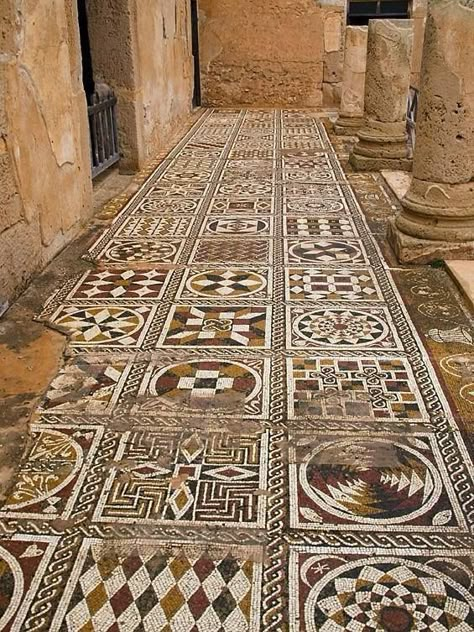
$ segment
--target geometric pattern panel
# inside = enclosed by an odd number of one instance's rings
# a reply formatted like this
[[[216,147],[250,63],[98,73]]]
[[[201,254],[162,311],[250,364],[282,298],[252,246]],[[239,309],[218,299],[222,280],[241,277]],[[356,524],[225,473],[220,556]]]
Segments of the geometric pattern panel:
[[[438,448],[431,435],[421,436],[368,435],[363,437],[313,434],[309,437],[301,435],[290,445],[290,519],[293,527],[307,529],[353,529],[360,530],[377,528],[390,531],[396,528],[428,530],[467,528]]]
[[[435,630],[441,632],[459,631],[464,632],[474,629],[474,609],[472,560],[466,555],[453,558],[448,554],[422,556],[413,549],[407,551],[402,555],[393,555],[385,550],[362,549],[351,554],[343,550],[325,551],[310,547],[295,547],[290,554],[290,572],[294,580],[295,590],[291,592],[290,607],[290,629],[303,632],[345,632],[349,630],[376,630],[408,632],[412,630]]]
[[[270,359],[252,359],[239,356],[235,359],[226,355],[224,358],[213,357],[183,360],[169,364],[156,362],[150,363],[140,386],[139,397],[140,401],[134,409],[138,412],[179,415],[203,416],[204,411],[206,415],[255,417],[259,418],[268,416],[269,399]]]
[[[270,219],[262,218],[230,217],[224,218],[213,218],[207,219],[202,229],[201,234],[206,235],[223,235],[227,234],[244,235],[271,235],[271,230],[272,224]]]
[[[130,218],[124,222],[122,226],[117,230],[116,235],[120,235],[124,237],[187,237],[194,221],[192,217],[185,218],[165,217],[135,217]]]
[[[232,263],[242,263],[247,264],[253,262],[260,264],[271,264],[272,260],[272,242],[268,239],[254,239],[250,238],[246,239],[242,238],[229,240],[217,239],[208,239],[197,240],[189,261],[193,263],[221,263],[225,265]]]
[[[200,269],[188,269],[176,298],[204,298],[212,300],[242,298],[266,298],[271,297],[271,270],[267,268],[256,269],[232,268]]]
[[[172,307],[157,346],[168,347],[229,347],[266,348],[270,347],[271,331],[271,308],[262,306],[228,306],[224,307],[202,306],[177,306]]]
[[[342,267],[337,269],[311,268],[286,268],[286,284],[287,300],[302,301],[302,300],[317,301],[323,300],[338,301],[344,300],[351,301],[379,301],[383,299],[373,272],[369,268],[357,270]]]
[[[311,217],[307,218],[303,217],[285,217],[285,232],[287,236],[308,237],[320,237],[353,238],[359,236],[355,228],[352,221],[348,218],[330,217],[325,218]]]
[[[90,349],[139,348],[151,323],[157,308],[152,306],[131,304],[124,305],[67,304],[58,309],[50,318],[52,322],[70,332],[70,343],[72,347],[81,347],[86,350]]]
[[[287,344],[289,348],[330,348],[334,349],[345,348],[358,348],[363,349],[371,347],[383,349],[403,349],[388,311],[385,307],[377,307],[353,309],[337,307],[329,307],[314,309],[295,307],[287,307],[287,331],[288,337]]]
[[[308,416],[353,421],[392,420],[420,421],[428,417],[414,377],[407,360],[403,358],[380,359],[376,357],[346,357],[342,358],[300,358],[288,359],[288,413],[290,418],[304,418]]]
[[[264,527],[266,497],[261,492],[265,490],[267,435],[192,430],[188,431],[160,428],[145,431],[138,429],[123,434],[113,461],[116,465],[110,467],[94,515],[94,520],[140,524],[172,521],[185,524],[212,523],[234,525],[244,524],[248,527]]]
[[[169,270],[156,268],[151,270],[90,270],[81,277],[67,298],[76,301],[121,299],[120,301],[137,299],[156,300],[161,299],[171,274]]]
[[[214,198],[209,207],[209,213],[216,214],[246,214],[250,215],[255,214],[268,214],[273,212],[273,200],[271,197],[250,199],[246,198],[238,198],[233,196],[229,198]]]
[[[123,265],[129,263],[145,264],[176,263],[184,243],[178,239],[164,241],[152,239],[133,238],[112,239],[108,242],[105,247],[97,252],[94,250],[90,253],[98,260],[106,261],[108,265],[113,264],[119,264]]]
[[[162,542],[154,540],[112,540],[109,545],[94,539],[86,539],[80,549],[50,630],[56,632],[63,630],[100,630],[104,632],[133,632],[166,630],[184,632],[211,630],[257,632],[259,628],[258,596],[261,583],[261,563],[254,551],[234,546],[231,551],[225,547],[214,545],[211,552],[202,546]]]

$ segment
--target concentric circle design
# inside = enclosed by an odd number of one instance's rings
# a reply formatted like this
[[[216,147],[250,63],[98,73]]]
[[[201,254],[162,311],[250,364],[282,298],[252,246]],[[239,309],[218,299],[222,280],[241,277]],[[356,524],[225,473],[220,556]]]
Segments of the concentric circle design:
[[[353,439],[324,442],[307,457],[300,470],[300,483],[307,496],[326,512],[343,520],[365,524],[401,524],[417,518],[432,509],[440,497],[442,489],[441,479],[434,465],[419,451],[405,445],[384,439]]]
[[[260,274],[250,270],[240,269],[224,269],[210,269],[193,275],[187,280],[186,287],[190,293],[208,298],[224,298],[245,297],[250,296],[260,291],[264,290],[267,284],[266,279]]]
[[[474,598],[466,589],[443,573],[427,565],[412,560],[386,556],[354,561],[341,565],[329,572],[312,589],[304,606],[305,628],[309,632],[346,632],[351,629],[366,632],[407,632],[436,630],[440,632],[467,632],[472,629],[474,618]]]
[[[377,316],[368,312],[356,310],[330,309],[322,309],[303,314],[296,319],[293,326],[294,333],[304,340],[296,340],[296,345],[304,345],[305,341],[322,346],[369,346],[377,344],[385,346],[384,342],[389,334],[389,329],[387,323]]]
[[[115,243],[112,247],[108,249],[106,255],[107,259],[121,263],[134,261],[153,262],[166,262],[171,260],[175,257],[177,250],[174,244],[167,242],[154,242],[142,240],[128,240],[120,243]]]

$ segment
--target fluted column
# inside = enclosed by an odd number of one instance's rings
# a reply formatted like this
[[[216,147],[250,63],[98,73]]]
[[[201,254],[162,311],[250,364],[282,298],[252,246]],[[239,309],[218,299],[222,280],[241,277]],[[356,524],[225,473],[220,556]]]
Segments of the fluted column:
[[[421,74],[420,93],[412,183],[402,203],[403,209],[390,230],[390,240],[400,260],[423,262],[445,258],[474,258],[474,8],[470,0],[429,0],[426,25]]]
[[[358,170],[403,169],[408,171],[411,167],[411,161],[408,157],[406,138],[406,116],[407,98],[409,89],[413,32],[412,20],[370,20],[368,34],[367,64],[365,88],[365,124],[358,134],[359,141],[355,146],[350,158],[350,163]]]
[[[340,113],[333,130],[339,135],[355,135],[364,123],[364,98],[367,52],[367,46],[368,26],[346,26],[342,89]]]

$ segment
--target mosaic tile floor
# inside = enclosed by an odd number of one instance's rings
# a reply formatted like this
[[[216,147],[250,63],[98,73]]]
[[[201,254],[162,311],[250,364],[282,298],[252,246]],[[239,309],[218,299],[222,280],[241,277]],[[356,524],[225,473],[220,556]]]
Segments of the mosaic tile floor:
[[[94,243],[87,257],[97,265],[57,290],[41,315],[70,333],[68,356],[45,396],[32,426],[32,438],[10,495],[0,512],[1,550],[0,629],[21,631],[194,632],[282,630],[337,632],[474,631],[474,490],[472,465],[456,421],[428,355],[412,323],[320,120],[306,111],[244,111],[207,111]]]

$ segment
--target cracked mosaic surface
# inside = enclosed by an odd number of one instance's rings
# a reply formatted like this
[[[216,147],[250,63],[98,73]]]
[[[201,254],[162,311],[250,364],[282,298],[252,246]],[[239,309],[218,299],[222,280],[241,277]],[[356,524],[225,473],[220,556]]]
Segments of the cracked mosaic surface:
[[[426,341],[417,332],[357,202],[353,188],[374,215],[384,199],[374,177],[358,173],[347,179],[322,122],[310,111],[242,110],[207,110],[91,247],[85,258],[97,266],[67,281],[46,304],[42,317],[70,334],[68,355],[44,397],[31,426],[31,441],[18,469],[17,479],[0,511],[1,630],[61,631],[66,630],[205,632],[240,631],[409,632],[419,630],[468,632],[474,629],[474,494],[472,465],[455,410],[450,407],[431,360],[440,355],[439,367],[455,384],[467,418],[472,400],[472,338],[456,304],[426,291],[427,282],[410,270],[408,303],[429,325]],[[452,347],[443,356],[440,344],[447,339]]]

